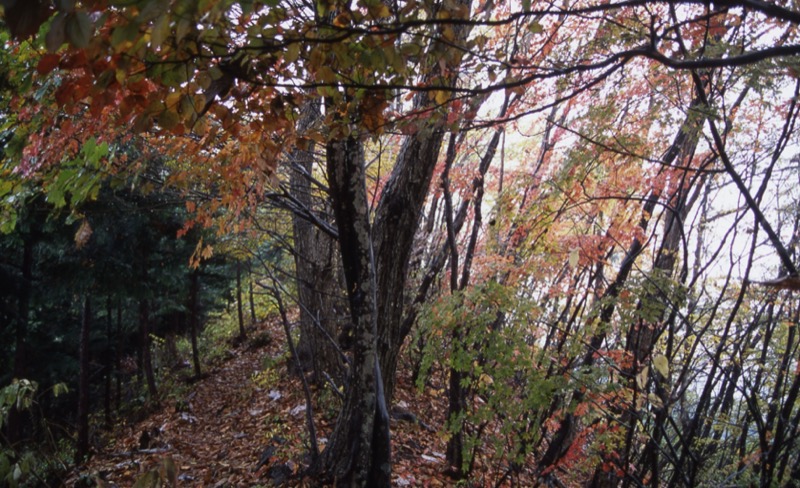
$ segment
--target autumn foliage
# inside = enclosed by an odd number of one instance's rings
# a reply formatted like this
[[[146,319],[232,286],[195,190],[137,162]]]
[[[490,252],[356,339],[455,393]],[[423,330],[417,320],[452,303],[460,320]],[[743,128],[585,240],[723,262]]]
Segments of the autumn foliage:
[[[242,273],[276,305],[271,319],[285,331],[285,372],[294,372],[309,414],[303,417],[308,457],[292,459],[292,479],[368,487],[410,482],[406,457],[398,463],[396,410],[421,410],[426,394],[437,397],[433,418],[444,460],[440,475],[478,485],[703,486],[788,483],[797,477],[800,432],[796,282],[800,218],[797,172],[800,13],[793,4],[743,1],[700,2],[490,1],[474,0],[344,1],[60,1],[4,4],[2,71],[0,207],[4,232],[31,243],[25,225],[31,203],[43,198],[47,212],[69,212],[78,248],[92,242],[93,208],[110,188],[140,202],[158,194],[169,200],[175,216],[162,224],[190,252],[185,264],[199,276],[221,257],[235,261],[239,338],[244,341]],[[30,346],[27,301],[33,291],[23,286],[4,294],[15,352]],[[180,308],[194,309],[198,285],[194,280]],[[140,323],[148,325],[149,301],[140,296]],[[401,452],[419,454],[404,437]],[[29,272],[9,274],[30,283]]]

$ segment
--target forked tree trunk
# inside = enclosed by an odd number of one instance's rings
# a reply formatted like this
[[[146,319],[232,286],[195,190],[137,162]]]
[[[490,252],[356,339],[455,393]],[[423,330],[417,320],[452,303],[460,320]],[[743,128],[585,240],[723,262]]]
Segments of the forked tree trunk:
[[[431,123],[422,127],[405,141],[376,209],[374,231],[370,225],[370,205],[367,197],[363,147],[356,135],[331,136],[325,149],[331,198],[336,223],[351,317],[354,332],[352,365],[345,402],[330,441],[323,454],[326,471],[350,486],[389,487],[391,476],[389,426],[387,402],[393,395],[398,356],[404,340],[410,329],[403,321],[404,297],[409,260],[421,212],[437,162],[445,131],[444,123],[434,117]],[[434,41],[429,50],[432,59],[439,52],[443,57],[422,68],[426,80],[447,86],[454,85],[461,62],[461,51]],[[467,25],[446,26],[454,35],[455,45],[465,41],[470,29]],[[426,93],[418,93],[414,101],[415,109],[437,110]],[[456,0],[451,7],[466,7],[459,12],[468,19],[470,0]]]
[[[413,244],[423,207],[428,194],[431,180],[436,167],[446,130],[443,121],[434,119],[429,125],[420,127],[418,131],[404,141],[389,179],[385,186],[375,212],[374,243],[377,277],[377,302],[380,325],[378,341],[380,363],[388,401],[393,397],[399,352],[412,324],[404,320],[406,283]],[[441,53],[442,57],[436,65],[427,67],[426,78],[444,86],[454,86],[461,66],[461,54],[447,46],[434,42],[430,47],[430,53]],[[416,95],[414,102],[414,111],[434,110],[428,94],[423,92]],[[471,27],[466,23],[452,27],[455,45],[463,43],[469,34]],[[451,8],[462,7],[469,13],[471,0],[455,0]]]
[[[351,135],[345,139],[329,142],[327,149],[328,173],[332,203],[339,234],[339,241],[354,333],[352,366],[345,402],[328,446],[323,453],[325,470],[339,485],[377,488],[390,486],[390,455],[389,422],[377,355],[377,325],[376,284],[366,190],[363,146]]]

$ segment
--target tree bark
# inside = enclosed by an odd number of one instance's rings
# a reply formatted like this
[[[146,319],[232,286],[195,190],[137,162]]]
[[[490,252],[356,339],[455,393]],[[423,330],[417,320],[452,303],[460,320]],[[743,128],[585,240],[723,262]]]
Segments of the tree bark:
[[[104,377],[104,417],[106,428],[111,427],[112,379],[114,372],[114,354],[112,351],[116,350],[113,334],[113,325],[111,297],[109,295],[106,299],[106,351],[104,355],[103,365]]]
[[[343,294],[340,284],[340,265],[336,251],[335,241],[326,233],[295,212],[293,218],[294,255],[298,301],[300,305],[300,339],[297,346],[299,360],[303,369],[312,368],[315,383],[322,387],[326,381],[326,374],[338,381],[343,381],[344,370],[340,357],[331,340],[339,336],[336,313],[337,303]],[[315,196],[312,181],[314,169],[313,145],[307,150],[296,150],[290,155],[291,163],[290,192],[295,201],[309,212],[329,213],[322,196]],[[300,124],[301,129],[308,127],[319,116],[317,107],[310,103],[304,108]]]
[[[196,270],[191,273],[190,278],[189,310],[190,316],[190,334],[192,351],[192,355],[195,377],[200,378],[202,374],[199,357],[198,341],[199,317],[199,307],[198,303],[199,287],[199,274]]]
[[[257,323],[257,320],[255,308],[254,291],[252,271],[252,263],[249,263],[248,266],[249,290],[249,304],[251,319],[251,324],[254,325]]]
[[[377,275],[378,307],[380,326],[378,342],[380,363],[388,400],[392,399],[399,351],[410,329],[403,319],[405,304],[405,289],[411,253],[423,206],[428,194],[430,183],[436,166],[446,130],[443,121],[434,121],[404,141],[391,175],[384,189],[375,213],[374,242]],[[430,68],[427,78],[445,86],[451,86],[455,83],[461,63],[460,55],[448,51],[449,46],[443,46],[435,43],[431,47],[432,53],[441,50],[443,61],[438,68]],[[427,93],[418,93],[415,99],[415,110],[434,109]],[[470,30],[467,24],[453,28],[455,45],[464,42]],[[464,6],[469,11],[471,0],[456,0],[453,6]],[[447,65],[447,72],[438,72],[442,64]]]
[[[116,346],[114,350],[115,380],[116,385],[115,386],[116,391],[115,400],[115,411],[119,412],[121,405],[121,400],[122,394],[121,390],[122,378],[121,370],[122,356],[122,303],[120,299],[117,299],[116,312]]]
[[[141,343],[142,367],[146,382],[150,400],[158,404],[158,393],[152,364],[152,360],[150,346],[149,301],[146,299],[141,299],[139,303],[139,319]]]
[[[338,485],[365,487],[390,487],[390,461],[389,422],[377,354],[377,326],[376,281],[365,182],[364,154],[362,145],[354,136],[328,142],[327,153],[328,173],[332,203],[339,234],[339,240],[354,336],[352,366],[344,405],[329,443],[324,452],[324,467]]]
[[[239,340],[246,340],[246,332],[244,323],[243,312],[242,292],[241,279],[241,262],[237,261],[236,266],[236,282],[237,304],[237,314],[239,326]]]
[[[91,306],[88,294],[84,299],[81,317],[81,324],[79,344],[79,374],[78,397],[78,418],[77,441],[75,456],[75,464],[82,464],[89,452],[89,424],[90,394],[89,390],[90,386],[90,376],[89,372],[90,364],[90,349]]]
[[[26,237],[23,242],[22,273],[22,278],[18,292],[18,304],[15,331],[15,348],[13,370],[13,377],[17,379],[24,379],[27,375],[27,340],[33,268],[33,251],[34,243],[31,237]],[[12,407],[8,414],[7,437],[9,445],[13,446],[22,440],[23,434],[22,421],[23,417],[16,407]]]

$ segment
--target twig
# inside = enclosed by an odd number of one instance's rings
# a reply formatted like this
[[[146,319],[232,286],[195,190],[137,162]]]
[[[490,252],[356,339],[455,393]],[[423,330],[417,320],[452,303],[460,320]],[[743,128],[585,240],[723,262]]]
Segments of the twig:
[[[303,372],[301,363],[296,351],[291,335],[288,319],[278,286],[277,280],[268,268],[267,270],[273,283],[271,290],[277,303],[283,326],[291,355],[296,363],[303,387],[306,403],[306,416],[307,426],[309,430],[311,453],[312,457],[311,464],[315,465],[319,458],[319,451],[315,428],[313,420],[313,409],[310,390],[307,381]]]

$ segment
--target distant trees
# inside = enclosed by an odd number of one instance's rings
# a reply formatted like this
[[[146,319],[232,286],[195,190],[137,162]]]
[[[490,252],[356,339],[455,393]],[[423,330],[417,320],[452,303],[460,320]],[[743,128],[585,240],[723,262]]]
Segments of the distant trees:
[[[207,312],[225,305],[218,297],[224,296],[233,275],[224,262],[211,260],[197,271],[188,267],[198,237],[176,238],[185,218],[185,204],[168,193],[154,190],[147,193],[131,190],[131,178],[121,184],[113,178],[99,182],[96,197],[73,208],[71,214],[50,204],[42,193],[21,197],[15,206],[19,218],[13,231],[0,235],[0,268],[5,279],[1,297],[4,319],[0,325],[0,334],[13,340],[1,342],[0,353],[4,361],[0,383],[7,385],[15,378],[36,380],[43,395],[39,404],[45,412],[77,426],[78,439],[76,459],[81,460],[89,453],[89,412],[105,408],[108,419],[114,406],[135,402],[145,384],[151,401],[159,401],[156,366],[150,355],[155,346],[151,337],[167,338],[173,334],[198,333]],[[13,408],[3,428],[4,445],[18,448],[44,434]],[[46,393],[58,382],[68,385],[70,394],[54,398]],[[197,374],[201,363],[195,346],[194,359]],[[176,366],[162,361],[159,369]],[[140,381],[128,381],[138,376]]]

